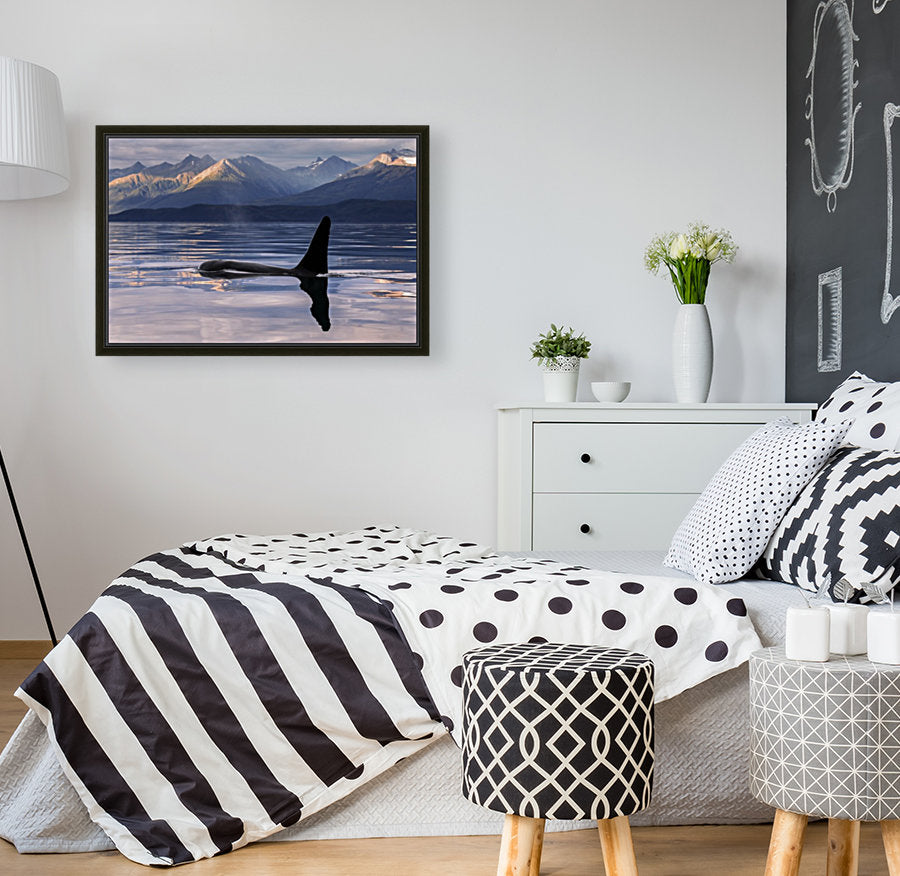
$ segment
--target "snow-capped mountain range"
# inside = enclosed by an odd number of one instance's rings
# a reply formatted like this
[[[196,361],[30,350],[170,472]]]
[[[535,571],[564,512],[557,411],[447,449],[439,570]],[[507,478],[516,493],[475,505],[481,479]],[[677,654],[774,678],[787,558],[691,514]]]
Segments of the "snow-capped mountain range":
[[[416,156],[411,150],[394,150],[378,155],[361,167],[335,155],[317,159],[308,165],[287,169],[277,167],[251,155],[216,160],[208,155],[198,157],[190,154],[177,164],[166,162],[148,167],[138,161],[126,168],[109,169],[108,208],[111,215],[132,209],[180,208],[200,204],[225,205],[274,204],[325,204],[355,198],[383,200],[403,200],[416,198]]]

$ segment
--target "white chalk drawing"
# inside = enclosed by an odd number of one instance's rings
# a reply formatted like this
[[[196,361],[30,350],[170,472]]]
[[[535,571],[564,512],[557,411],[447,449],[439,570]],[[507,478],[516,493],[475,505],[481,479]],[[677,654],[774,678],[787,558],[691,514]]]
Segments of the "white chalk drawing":
[[[817,369],[819,373],[839,371],[841,367],[842,349],[842,266],[818,275],[818,356]]]
[[[893,122],[900,114],[900,107],[892,103],[887,103],[884,108],[883,121],[886,155],[886,193],[887,211],[886,232],[887,236],[886,253],[885,279],[881,307],[881,317],[882,323],[887,324],[894,312],[900,305],[900,296],[894,296],[891,290],[891,282],[893,247],[894,180],[893,167],[892,128]]]
[[[875,14],[879,14],[883,11],[887,4],[891,0],[873,0],[872,5],[873,11]]]
[[[855,74],[858,63],[854,55],[854,43],[858,38],[852,26],[853,0],[829,0],[822,0],[816,10],[813,27],[812,54],[806,77],[809,81],[805,115],[810,124],[810,135],[804,142],[810,148],[812,189],[817,196],[825,195],[827,212],[834,213],[837,203],[837,191],[849,187],[853,172],[855,147],[855,120],[862,103],[854,104]],[[816,112],[826,122],[817,129]]]

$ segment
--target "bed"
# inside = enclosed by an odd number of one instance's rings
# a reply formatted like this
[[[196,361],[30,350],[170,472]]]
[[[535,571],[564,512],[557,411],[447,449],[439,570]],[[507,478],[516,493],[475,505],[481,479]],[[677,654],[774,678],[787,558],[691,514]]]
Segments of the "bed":
[[[657,767],[653,802],[634,824],[748,823],[768,820],[770,811],[750,797],[747,787],[746,659],[754,649],[781,641],[786,607],[829,595],[834,578],[895,583],[899,576],[900,457],[884,450],[843,445],[851,423],[770,424],[734,451],[675,535],[668,556],[625,553],[496,556],[480,545],[392,527],[371,527],[351,533],[293,533],[275,538],[234,534],[199,540],[148,557],[121,575],[16,693],[32,708],[0,758],[0,834],[24,852],[117,849],[146,864],[178,864],[224,852],[255,840],[497,833],[500,817],[470,804],[459,794],[459,664],[462,652],[491,642],[542,639],[606,644],[649,653],[657,668]],[[751,508],[766,489],[778,499]],[[554,821],[551,830],[583,826]]]
[[[152,844],[138,831],[148,853],[114,825],[103,810],[114,808],[99,797],[110,778],[94,776],[104,752],[124,773],[130,752],[115,749],[129,733],[117,726],[112,708],[91,718],[96,692],[77,667],[82,657],[96,650],[104,665],[93,670],[112,689],[123,673],[98,623],[103,621],[137,676],[143,674],[131,646],[143,631],[139,624],[115,632],[117,609],[133,617],[150,592],[161,590],[164,581],[204,582],[219,600],[221,586],[267,587],[263,598],[270,601],[272,587],[293,588],[295,577],[345,582],[364,577],[362,588],[350,594],[355,600],[379,591],[383,600],[389,595],[396,613],[401,596],[425,589],[410,604],[416,621],[429,611],[442,610],[450,624],[452,600],[466,600],[462,628],[478,629],[490,621],[498,627],[498,640],[511,636],[502,626],[507,614],[523,633],[558,640],[563,632],[573,640],[596,637],[593,631],[604,622],[583,612],[581,621],[573,615],[596,602],[604,616],[629,603],[640,607],[636,613],[650,624],[623,641],[624,630],[610,630],[606,642],[633,644],[647,629],[678,628],[687,654],[699,639],[728,643],[731,654],[725,660],[684,660],[676,645],[643,643],[644,650],[658,648],[657,663],[662,664],[670,652],[671,671],[657,672],[658,697],[678,701],[681,690],[693,686],[696,696],[673,710],[673,733],[679,735],[678,725],[689,726],[695,740],[697,703],[709,699],[709,719],[717,724],[716,735],[722,740],[721,710],[736,714],[733,744],[716,742],[711,748],[726,751],[723,764],[733,759],[744,730],[743,709],[734,709],[728,699],[740,700],[746,656],[759,645],[753,619],[746,616],[741,599],[760,591],[759,582],[733,586],[733,591],[693,588],[687,576],[667,574],[652,557],[589,558],[597,561],[619,559],[627,562],[606,562],[622,570],[600,572],[567,555],[549,559],[496,557],[479,546],[420,533],[383,527],[345,534],[296,534],[268,539],[251,536],[222,536],[149,557],[118,578],[58,647],[64,653],[49,656],[20,692],[33,707],[0,759],[3,792],[0,801],[0,831],[24,852],[108,848],[112,842],[130,858],[148,863],[170,863],[214,853],[229,827],[223,818],[214,823],[204,812],[212,843],[203,846],[177,813],[167,819],[187,851]],[[352,759],[375,777],[367,783],[353,773],[335,782],[312,783],[304,799],[304,817],[294,829],[276,833],[264,818],[243,812],[241,833],[231,843],[236,846],[272,833],[283,838],[442,832],[489,833],[497,830],[496,818],[463,801],[458,792],[458,756],[450,731],[459,727],[458,706],[451,700],[458,687],[450,681],[442,686],[435,677],[451,676],[460,654],[472,643],[454,630],[444,639],[453,641],[456,652],[445,658],[439,649],[430,653],[424,641],[434,630],[426,625],[416,641],[410,624],[403,629],[411,646],[434,670],[422,669],[431,690],[438,691],[432,713],[419,719],[412,708],[391,706],[393,719],[402,731],[392,740],[382,730],[380,739],[360,748]],[[704,813],[691,810],[699,763],[671,777],[671,792],[660,791],[657,819],[666,820],[710,820],[714,804]],[[57,690],[54,698],[76,701],[93,733],[79,732],[71,749],[64,735],[79,718],[47,694],[47,686],[64,688],[67,696]],[[159,679],[166,671],[151,664],[156,680],[142,679],[144,689],[159,685],[153,694],[168,717],[178,715],[174,695]],[[281,638],[291,646],[291,655],[277,654],[279,663],[302,662],[295,643],[286,641],[289,631],[264,617],[259,623],[271,643]],[[145,776],[126,782],[149,810],[154,789],[143,786]],[[170,604],[180,599],[187,607],[173,609],[185,629],[191,602],[202,598],[179,591]],[[391,542],[386,552],[406,557],[421,550],[419,563],[395,562],[374,548]],[[199,761],[188,734],[199,731],[186,725],[178,734],[194,763]],[[733,793],[725,778],[719,791],[721,800],[730,800],[726,817],[735,817]],[[329,734],[346,752],[350,745],[341,727],[329,726]],[[141,724],[154,725],[152,710],[142,703],[137,714]],[[332,607],[329,614],[342,638],[349,639],[344,622]],[[510,594],[517,585],[520,593],[515,610],[496,594]],[[221,660],[228,675],[236,674],[219,652],[210,652],[205,661]],[[217,786],[217,765],[202,767],[211,785]],[[277,809],[271,820],[289,824],[293,815]],[[366,558],[378,557],[377,570],[362,572]],[[410,786],[425,789],[432,802],[410,794]],[[306,763],[326,763],[326,755],[306,755]],[[155,641],[159,652],[175,647],[168,639]],[[277,774],[280,751],[270,756],[271,771]],[[327,562],[312,554],[311,543],[327,554]],[[364,659],[376,662],[375,648],[366,647]],[[573,606],[568,614],[557,613],[567,598]],[[248,571],[254,553],[257,567],[266,566],[266,571]],[[260,767],[243,771],[255,782]],[[742,767],[728,764],[727,772],[741,775]],[[401,726],[400,714],[408,714],[413,724]],[[180,762],[162,767],[163,772],[181,769]],[[382,769],[404,760],[393,774]],[[253,716],[240,715],[241,724],[248,727]],[[128,580],[140,585],[123,595]],[[121,702],[136,695],[122,688]],[[737,665],[733,680],[723,668]],[[42,717],[50,729],[56,719],[56,736],[45,729]],[[742,817],[760,818],[758,807]],[[532,616],[529,599],[542,608]],[[213,634],[204,626],[199,636],[210,639]],[[89,809],[105,833],[87,817]],[[436,772],[447,778],[439,784],[433,780]],[[214,735],[212,740],[223,748],[228,744]],[[120,824],[129,816],[119,811],[116,816]],[[659,573],[654,576],[641,572],[642,567]],[[326,807],[344,797],[346,804]],[[286,575],[280,564],[294,566]],[[239,805],[231,801],[224,808],[232,810]],[[312,713],[312,696],[304,702]],[[46,800],[55,801],[49,814]],[[376,812],[382,823],[371,823]],[[348,795],[358,782],[363,787]],[[154,738],[164,735],[154,727]],[[703,684],[713,685],[704,695]],[[158,816],[152,829],[159,831]],[[557,610],[542,609],[549,603]]]

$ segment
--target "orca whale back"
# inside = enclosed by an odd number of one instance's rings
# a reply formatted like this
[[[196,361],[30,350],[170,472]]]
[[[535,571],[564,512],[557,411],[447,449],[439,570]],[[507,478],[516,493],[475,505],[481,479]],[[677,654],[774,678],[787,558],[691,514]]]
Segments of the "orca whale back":
[[[306,253],[296,267],[295,271],[316,275],[327,274],[328,270],[328,249],[331,221],[329,216],[323,216],[313,236]]]

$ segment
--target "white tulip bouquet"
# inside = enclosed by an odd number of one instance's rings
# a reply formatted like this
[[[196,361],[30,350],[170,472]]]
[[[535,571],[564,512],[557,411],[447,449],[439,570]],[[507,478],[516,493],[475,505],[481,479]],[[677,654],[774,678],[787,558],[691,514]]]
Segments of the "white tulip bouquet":
[[[711,230],[707,223],[691,223],[686,233],[668,232],[654,237],[645,250],[644,263],[648,271],[656,275],[661,264],[665,264],[669,272],[678,298],[682,304],[704,304],[710,268],[713,263],[720,261],[732,262],[738,248],[727,229]]]

